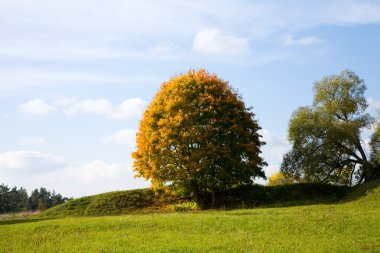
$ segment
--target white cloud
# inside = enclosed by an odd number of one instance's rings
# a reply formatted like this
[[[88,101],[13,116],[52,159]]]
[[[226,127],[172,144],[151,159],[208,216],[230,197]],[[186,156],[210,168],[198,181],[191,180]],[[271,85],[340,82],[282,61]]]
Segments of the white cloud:
[[[380,6],[378,2],[372,1],[355,0],[347,1],[290,1],[285,4],[278,1],[243,1],[211,0],[205,1],[199,0],[182,2],[177,4],[164,0],[153,1],[141,0],[137,2],[118,0],[107,2],[98,0],[88,1],[82,1],[68,0],[63,3],[59,2],[53,2],[48,4],[43,0],[36,0],[31,3],[24,1],[1,1],[0,15],[5,26],[18,27],[22,26],[31,27],[42,27],[56,31],[56,36],[60,39],[66,36],[62,32],[69,31],[72,36],[82,37],[84,31],[88,37],[98,32],[106,35],[118,33],[132,35],[140,34],[157,36],[157,34],[171,34],[180,37],[188,32],[192,33],[201,26],[219,19],[223,24],[227,24],[236,30],[242,27],[246,27],[254,31],[267,29],[269,33],[275,27],[287,27],[291,30],[296,23],[300,26],[311,26],[319,24],[363,24],[380,22]],[[109,40],[115,39],[111,36],[104,36]],[[35,37],[42,36],[40,31]],[[44,37],[45,41],[51,37]]]
[[[34,138],[29,138],[23,139],[19,142],[23,145],[39,146],[43,146],[47,145],[48,141],[44,138],[40,137],[36,137]]]
[[[104,143],[124,144],[126,144],[130,146],[130,147],[134,147],[136,142],[136,130],[130,129],[124,129],[122,130],[116,131],[116,132],[109,136],[102,138],[100,141]]]
[[[45,153],[34,151],[12,151],[0,154],[0,171],[1,171],[7,174],[16,173],[22,173],[23,176],[42,173],[49,172],[65,167],[67,164],[64,158],[57,156]]]
[[[310,45],[322,42],[323,40],[319,38],[311,36],[305,37],[298,39],[294,39],[293,36],[289,35],[286,40],[284,44],[286,46],[291,46],[298,45],[303,46]]]
[[[73,99],[61,99],[49,104],[43,100],[39,99],[34,99],[20,105],[19,107],[22,112],[26,114],[35,115],[45,115],[51,112],[56,111],[61,111],[68,115],[90,114],[101,116],[110,119],[122,120],[140,116],[145,108],[147,103],[140,98],[133,98],[122,101],[119,105],[115,106],[109,101],[105,99],[90,100],[84,100],[80,101]]]
[[[245,38],[232,36],[223,34],[221,30],[217,29],[205,29],[198,33],[195,38],[193,42],[193,49],[198,52],[207,54],[228,55],[239,55],[246,54],[250,52],[250,48],[248,43],[248,39]]]
[[[139,98],[133,98],[124,101],[117,107],[113,110],[109,117],[115,119],[122,119],[132,117],[140,117],[145,108],[147,104],[145,101]]]
[[[88,162],[81,162],[69,164],[61,157],[43,153],[31,151],[16,151],[0,154],[0,168],[1,180],[9,186],[21,186],[30,191],[36,188],[43,187],[53,190],[66,196],[70,196],[79,197],[87,195],[91,195],[118,190],[123,190],[149,187],[149,181],[134,178],[134,174],[131,163],[112,162],[108,163],[100,160],[96,160]]]
[[[77,178],[86,183],[92,182],[98,180],[106,181],[113,180],[126,176],[126,174],[132,174],[132,169],[130,165],[119,163],[114,163],[108,164],[102,161],[97,160],[80,166],[75,168],[73,172]]]
[[[102,99],[98,99],[100,100],[87,100],[71,103],[73,104],[68,104],[68,106],[63,107],[64,111],[68,114],[72,115],[79,114],[89,114],[102,115],[106,115],[110,113],[113,110],[112,105],[108,100]],[[61,105],[63,104],[59,103],[57,104]]]
[[[109,119],[115,119],[120,120],[127,119],[140,116],[145,108],[147,103],[143,100],[139,98],[134,98],[125,100],[115,107],[112,103],[107,100],[103,99],[95,100],[85,100],[77,102],[72,102],[70,105],[69,101],[66,101],[66,105],[62,104],[62,102],[57,105],[61,105],[64,112],[70,115],[85,114],[90,114],[102,116]]]
[[[283,156],[286,152],[290,150],[291,146],[286,137],[284,136],[280,137],[273,134],[267,129],[263,129],[259,132],[263,136],[261,140],[267,143],[262,148],[262,155],[264,159],[268,164],[268,166],[264,168],[266,176],[269,178],[272,174],[279,171]],[[262,183],[266,183],[265,180],[260,179],[256,182]]]
[[[291,146],[286,137],[287,136],[277,136],[272,133],[267,129],[262,129],[259,133],[263,136],[262,139],[265,143],[266,141],[266,145],[264,145],[262,149],[263,153],[264,156],[268,158],[268,162],[277,164],[281,163],[283,156],[283,154],[287,152],[290,148]]]
[[[10,41],[4,41],[0,42],[0,55],[4,57],[11,57],[29,59],[51,60],[55,59],[62,60],[78,59],[82,60],[85,59],[89,60],[104,59],[122,59],[128,56],[125,52],[119,51],[115,51],[115,49],[107,49],[100,46],[96,47],[89,45],[71,42],[62,42],[52,41],[46,46],[46,41],[34,39],[26,41],[21,38],[17,38]]]
[[[374,116],[379,116],[380,112],[380,101],[375,99],[371,97],[370,96],[367,100],[368,104],[368,109],[366,110]]]
[[[302,1],[291,1],[284,4],[277,1],[231,1],[215,0],[203,1],[199,0],[174,3],[164,0],[153,1],[141,0],[137,2],[118,0],[110,2],[97,0],[91,1],[81,1],[67,0],[64,4],[59,2],[52,2],[48,4],[43,0],[37,0],[32,2],[7,0],[1,2],[0,14],[2,27],[9,27],[2,34],[0,42],[0,56],[48,60],[55,59],[69,60],[98,59],[123,59],[131,56],[141,58],[141,54],[148,57],[146,48],[142,47],[140,41],[158,40],[162,39],[180,41],[187,44],[194,34],[202,29],[211,25],[220,27],[221,30],[244,32],[248,37],[256,39],[278,33],[294,32],[311,28],[321,25],[371,24],[380,22],[380,3],[372,1]],[[201,36],[200,47],[202,52],[220,53],[222,47],[218,46],[216,50],[204,45],[210,45],[209,41],[233,44],[238,50],[231,50],[233,54],[249,49],[246,39],[221,34],[220,30],[208,29],[208,33]],[[166,50],[172,46],[165,42],[156,46],[158,51]]]
[[[107,162],[100,160],[96,160],[88,162],[73,164],[62,170],[46,175],[46,181],[56,189],[62,188],[63,190],[57,192],[62,192],[69,196],[73,195],[77,197],[87,195],[92,195],[117,190],[121,190],[143,188],[149,187],[150,182],[143,179],[138,179],[134,178],[134,174],[131,163],[119,162]]]
[[[158,79],[154,76],[140,75],[128,75],[128,78],[123,74],[121,75],[113,73],[114,74],[104,74],[100,72],[73,71],[63,70],[58,71],[42,69],[26,68],[19,67],[21,68],[0,68],[0,90],[11,91],[24,91],[29,88],[51,87],[55,87],[71,85],[86,85],[91,86],[95,85],[126,84],[130,85],[143,84],[152,84],[159,83]]]
[[[50,112],[54,111],[54,107],[48,104],[44,101],[40,99],[34,99],[20,105],[19,108],[23,113],[32,115],[36,115],[40,116],[49,114]]]

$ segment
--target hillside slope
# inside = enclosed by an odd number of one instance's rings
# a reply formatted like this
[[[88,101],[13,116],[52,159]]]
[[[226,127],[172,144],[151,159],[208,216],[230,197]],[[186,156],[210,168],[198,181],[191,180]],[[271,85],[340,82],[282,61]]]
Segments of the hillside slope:
[[[68,202],[45,211],[38,216],[41,217],[57,217],[82,216],[118,215],[123,214],[132,213],[137,211],[141,212],[148,211],[156,211],[171,204],[184,202],[188,199],[162,191],[154,191],[150,189],[136,189],[138,190],[118,191],[105,193],[97,195],[84,197],[72,200]]]
[[[348,202],[362,199],[363,201],[368,200],[375,200],[375,199],[379,200],[380,196],[379,192],[380,190],[380,179],[378,179],[367,183],[355,186],[348,192],[348,194],[341,199],[341,202]]]
[[[79,198],[47,210],[39,215],[39,217],[51,217],[87,216],[116,215],[140,212],[157,212],[177,210],[177,206],[186,205],[190,200],[190,196],[181,196],[169,189],[158,191],[154,191],[150,189],[141,189],[137,190],[111,192],[92,196]],[[348,187],[317,184],[293,184],[295,185],[273,186],[249,185],[233,188],[226,192],[224,196],[225,200],[221,207],[228,209],[240,208],[265,207],[278,207],[302,205],[317,204],[329,204],[338,202],[342,197],[346,196],[349,191]],[[211,197],[206,195],[206,202],[205,206],[207,209],[207,198]]]

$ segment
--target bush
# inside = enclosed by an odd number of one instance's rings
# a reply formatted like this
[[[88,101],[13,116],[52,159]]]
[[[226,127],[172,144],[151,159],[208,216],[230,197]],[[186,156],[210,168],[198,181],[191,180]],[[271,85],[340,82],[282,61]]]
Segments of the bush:
[[[192,202],[187,202],[176,204],[170,205],[169,208],[171,211],[180,212],[184,212],[199,211],[200,209],[200,208],[196,202],[190,201]]]

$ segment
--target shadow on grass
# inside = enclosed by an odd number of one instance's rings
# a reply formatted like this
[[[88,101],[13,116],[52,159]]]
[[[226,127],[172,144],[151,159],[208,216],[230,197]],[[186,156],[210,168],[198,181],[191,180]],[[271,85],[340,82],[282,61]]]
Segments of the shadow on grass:
[[[24,223],[30,223],[39,222],[47,220],[52,220],[52,218],[41,218],[25,219],[19,218],[21,219],[14,219],[0,220],[0,226],[3,225],[10,225]]]

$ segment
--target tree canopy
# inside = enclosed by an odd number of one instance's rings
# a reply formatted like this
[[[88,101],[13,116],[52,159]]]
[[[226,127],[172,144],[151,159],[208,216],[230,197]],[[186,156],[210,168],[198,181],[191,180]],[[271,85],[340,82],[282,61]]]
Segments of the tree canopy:
[[[327,76],[314,84],[314,100],[311,106],[301,107],[294,112],[290,120],[288,137],[292,145],[291,151],[284,155],[281,169],[282,173],[291,175],[300,181],[313,182],[329,182],[343,184],[351,184],[356,177],[356,182],[369,181],[377,177],[378,173],[376,165],[371,162],[364,146],[362,135],[363,129],[371,127],[374,121],[372,117],[365,111],[368,105],[364,95],[366,88],[364,81],[351,71],[346,70],[337,75]]]
[[[215,203],[215,192],[225,189],[234,184],[251,183],[254,177],[266,177],[262,168],[266,164],[260,156],[260,148],[264,143],[260,141],[259,126],[250,107],[246,108],[244,103],[238,93],[232,89],[228,83],[203,70],[196,71],[190,70],[186,74],[182,74],[162,84],[158,92],[144,113],[137,135],[137,149],[133,154],[134,162],[133,166],[137,176],[151,180],[153,188],[165,184],[176,184],[188,188],[198,203],[205,192],[212,192],[213,206]]]

